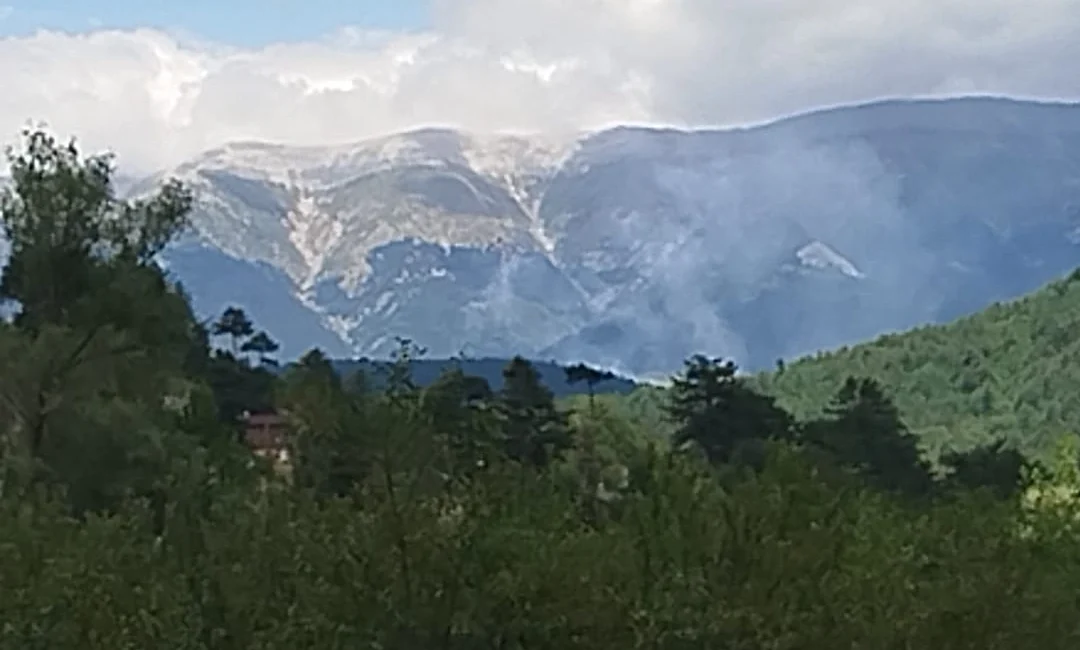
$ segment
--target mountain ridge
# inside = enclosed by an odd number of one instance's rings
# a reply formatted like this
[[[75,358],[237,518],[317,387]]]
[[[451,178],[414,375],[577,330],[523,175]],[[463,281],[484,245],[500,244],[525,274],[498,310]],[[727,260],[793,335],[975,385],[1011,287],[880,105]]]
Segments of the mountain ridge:
[[[429,127],[331,148],[244,143],[216,148],[174,169],[198,195],[194,233],[166,256],[204,313],[214,313],[228,301],[243,304],[283,340],[288,356],[316,343],[338,356],[386,356],[397,334],[417,341],[438,355],[511,356],[591,362],[632,375],[672,371],[693,351],[732,356],[750,367],[925,322],[936,322],[1030,290],[1076,263],[1075,189],[1080,187],[1080,109],[1074,104],[979,98],[890,100],[812,111],[758,125],[728,129],[682,129],[622,126],[580,134],[576,139],[474,134]],[[199,267],[234,266],[244,264],[253,278],[227,295]],[[786,302],[807,327],[796,329],[779,311]],[[150,190],[167,172],[135,184],[133,194]],[[1014,197],[1002,191],[1009,182],[1027,183]]]

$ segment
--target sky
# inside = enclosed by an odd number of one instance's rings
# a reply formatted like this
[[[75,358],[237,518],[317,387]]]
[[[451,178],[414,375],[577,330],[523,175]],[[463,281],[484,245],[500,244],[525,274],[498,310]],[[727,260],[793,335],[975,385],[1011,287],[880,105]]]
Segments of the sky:
[[[454,126],[474,131],[561,132],[632,122],[684,126],[722,126],[757,122],[818,107],[889,97],[987,94],[1060,99],[1080,97],[1080,0],[567,0],[190,0],[186,3],[127,0],[0,0],[0,139],[14,143],[20,129],[31,122],[79,139],[84,149],[116,151],[122,166],[139,173],[166,168],[230,140],[260,140],[298,144],[343,143],[419,126]]]
[[[260,47],[279,42],[300,42],[317,39],[346,25],[362,26],[370,29],[417,30],[429,27],[430,7],[426,0],[191,0],[181,2],[126,0],[0,0],[0,15],[6,18],[0,22],[0,37],[31,35],[38,30],[62,30],[76,32],[107,29],[129,30],[143,28],[157,29],[245,47]]]

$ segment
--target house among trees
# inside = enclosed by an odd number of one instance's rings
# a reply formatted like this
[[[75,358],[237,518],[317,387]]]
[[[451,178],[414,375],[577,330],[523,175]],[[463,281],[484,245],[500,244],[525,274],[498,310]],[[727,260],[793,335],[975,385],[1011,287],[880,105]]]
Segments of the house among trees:
[[[279,462],[284,462],[288,460],[286,420],[283,415],[275,412],[255,413],[246,412],[240,417],[245,427],[244,438],[247,445],[253,450],[256,455]]]

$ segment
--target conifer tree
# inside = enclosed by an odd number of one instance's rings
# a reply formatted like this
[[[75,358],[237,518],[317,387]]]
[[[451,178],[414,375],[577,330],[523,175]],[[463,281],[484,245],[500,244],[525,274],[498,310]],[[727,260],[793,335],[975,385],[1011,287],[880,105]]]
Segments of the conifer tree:
[[[914,495],[927,493],[933,482],[928,464],[923,459],[915,437],[904,423],[897,408],[878,383],[872,379],[848,377],[826,410],[826,417],[810,423],[806,428],[807,440],[828,452],[839,465],[864,477],[873,484],[885,489]]]
[[[520,356],[515,356],[503,371],[504,384],[498,395],[499,404],[504,422],[504,434],[507,454],[512,459],[538,467],[544,467],[571,445],[572,441],[566,419],[556,408],[553,394],[541,381],[537,372],[531,363]]]
[[[446,450],[444,457],[445,471],[457,477],[467,477],[489,462],[495,442],[489,403],[493,395],[490,385],[483,378],[467,375],[459,368],[453,368],[442,373],[437,380],[423,390],[420,406],[428,419],[428,425],[440,439]]]
[[[615,378],[614,373],[607,371],[603,371],[583,363],[580,363],[565,369],[566,380],[568,384],[573,385],[584,382],[587,389],[590,409],[595,410],[595,386],[605,381],[611,380]]]
[[[365,446],[366,411],[362,395],[346,392],[344,383],[327,358],[320,350],[312,350],[286,371],[277,403],[289,421],[290,446],[293,452],[293,477],[299,486],[312,488],[320,495],[346,495],[367,475],[370,465],[369,451]]]
[[[266,331],[260,330],[241,345],[240,352],[252,353],[262,365],[273,365],[275,362],[271,356],[280,349],[279,344],[271,338]]]
[[[791,415],[776,405],[773,398],[756,392],[736,377],[737,367],[733,362],[699,355],[688,360],[682,373],[673,379],[670,402],[667,406],[668,416],[678,424],[674,442],[680,446],[691,442],[700,447],[711,461],[717,463],[729,462],[738,449],[748,444],[769,439],[790,439],[794,425]]]
[[[965,452],[948,452],[941,457],[942,464],[951,469],[952,473],[949,480],[955,486],[967,489],[987,488],[1001,498],[1009,498],[1026,488],[1025,479],[1030,465],[1023,455],[1013,447],[1007,445],[1003,439],[989,444],[980,446]]]
[[[225,309],[213,326],[212,333],[216,336],[226,336],[230,338],[233,356],[239,355],[241,342],[254,334],[253,323],[242,308],[231,306]]]

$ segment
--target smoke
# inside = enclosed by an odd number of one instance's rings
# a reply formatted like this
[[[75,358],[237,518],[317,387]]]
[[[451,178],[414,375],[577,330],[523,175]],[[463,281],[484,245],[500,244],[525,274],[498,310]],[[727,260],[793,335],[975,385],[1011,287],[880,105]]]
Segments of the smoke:
[[[920,240],[919,220],[903,204],[901,170],[890,167],[864,138],[818,139],[811,133],[766,128],[751,135],[636,131],[631,137],[677,140],[669,152],[633,163],[653,166],[654,191],[660,194],[657,211],[635,211],[611,221],[606,246],[623,251],[640,277],[635,289],[627,290],[598,317],[628,324],[636,335],[602,342],[576,342],[563,348],[567,354],[621,370],[676,369],[680,360],[697,353],[734,359],[741,365],[772,363],[768,353],[791,357],[930,319],[947,296],[932,283],[937,261]],[[847,277],[838,269],[801,268],[795,252],[814,241],[824,243],[866,275],[860,279]],[[761,307],[770,294],[782,297],[782,306]],[[843,309],[829,309],[842,295],[849,297]],[[762,332],[775,329],[782,340],[770,341]],[[601,218],[591,213],[579,219]]]

